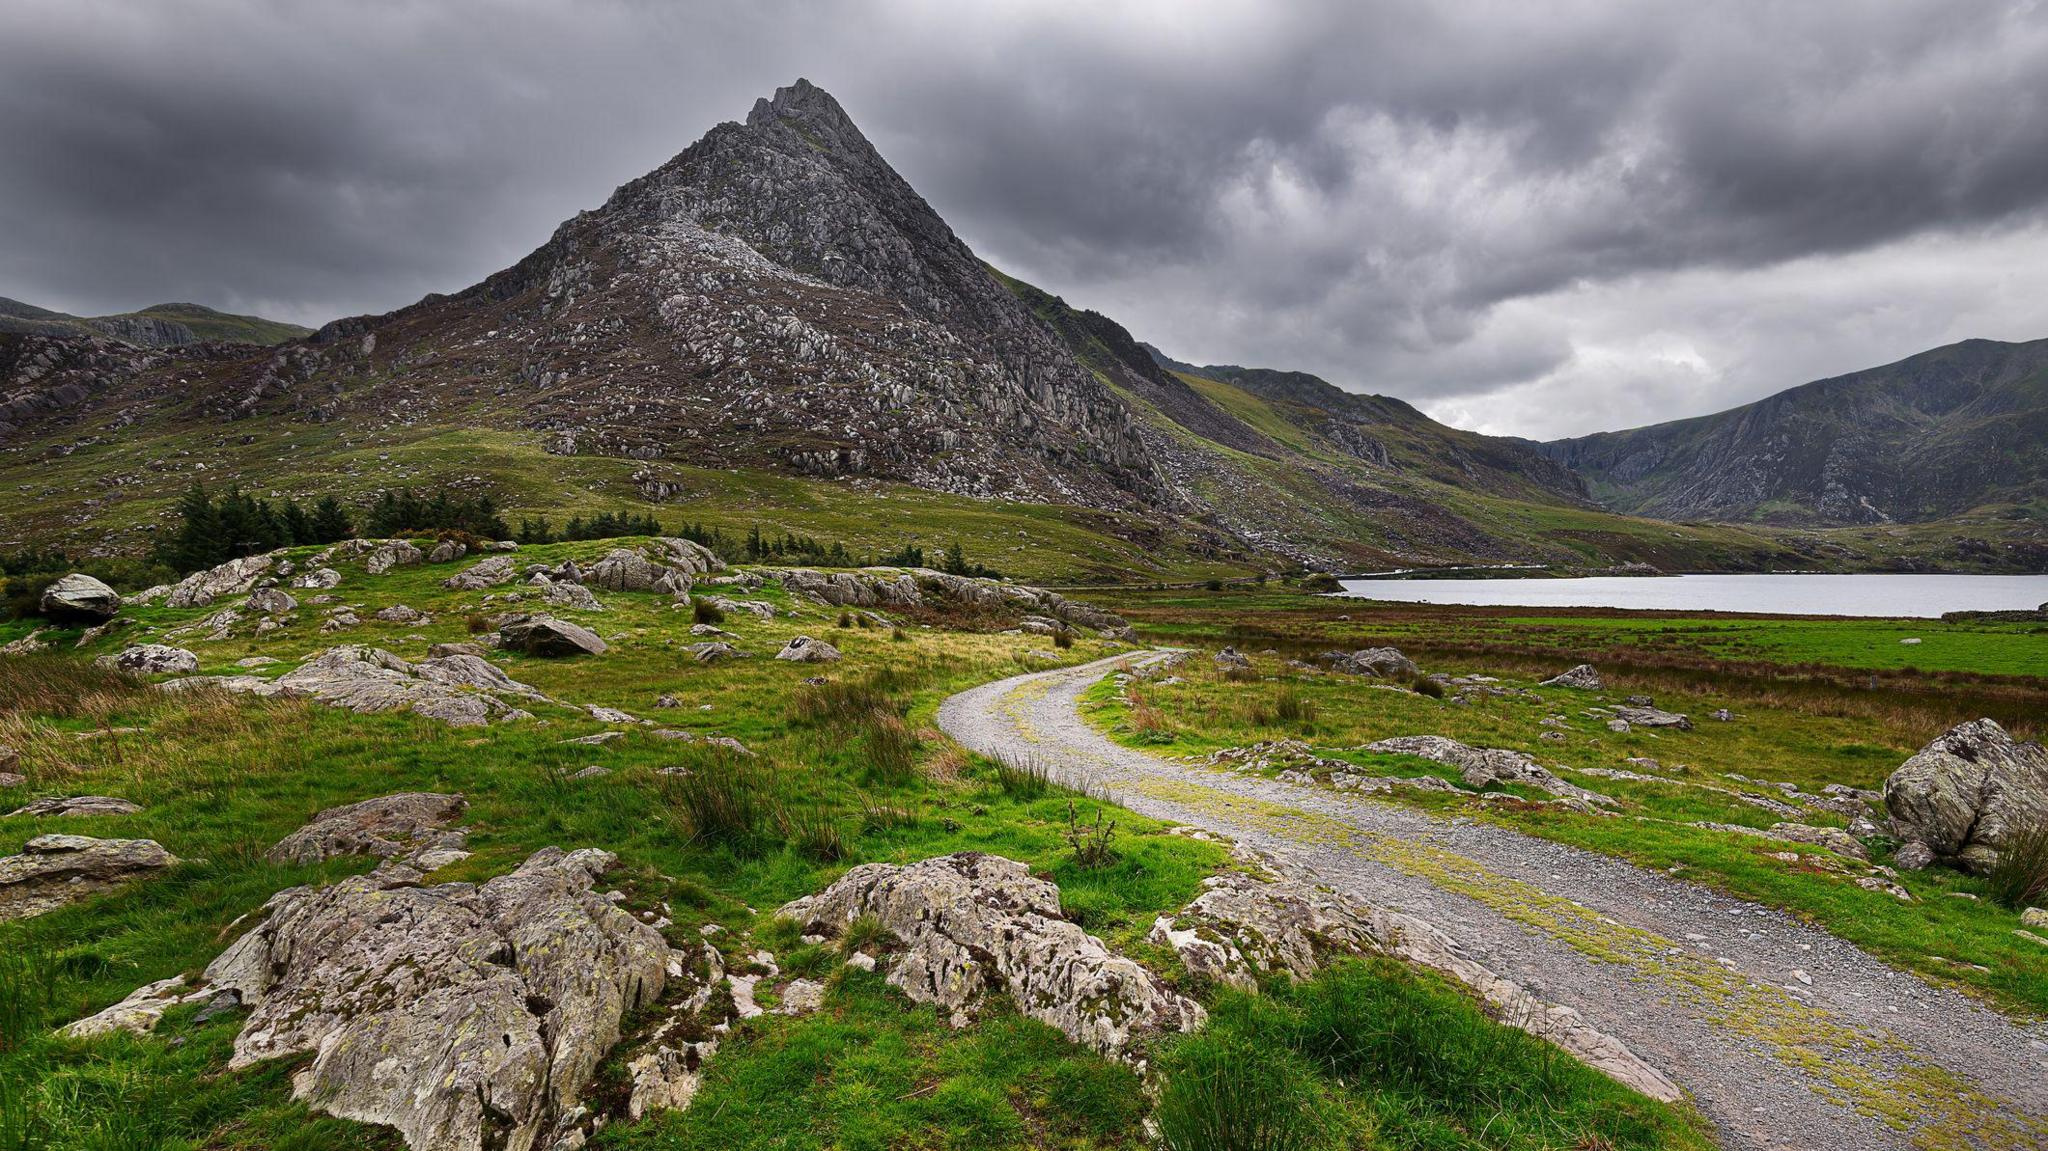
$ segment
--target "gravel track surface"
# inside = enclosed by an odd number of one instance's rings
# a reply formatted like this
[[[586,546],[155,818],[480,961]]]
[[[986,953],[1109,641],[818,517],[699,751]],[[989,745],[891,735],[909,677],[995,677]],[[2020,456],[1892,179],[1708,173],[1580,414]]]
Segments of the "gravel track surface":
[[[938,726],[976,753],[1036,761],[1063,783],[1090,788],[1139,813],[1247,841],[1313,869],[1329,886],[1436,923],[1466,954],[1617,1037],[1685,1089],[1731,1149],[2048,1148],[2048,1024],[2016,1022],[1962,994],[1934,986],[1784,913],[1600,855],[1486,824],[1432,815],[1358,796],[1215,770],[1117,746],[1079,717],[1077,697],[1120,663],[1163,658],[1155,652],[997,681],[954,695],[941,706]]]

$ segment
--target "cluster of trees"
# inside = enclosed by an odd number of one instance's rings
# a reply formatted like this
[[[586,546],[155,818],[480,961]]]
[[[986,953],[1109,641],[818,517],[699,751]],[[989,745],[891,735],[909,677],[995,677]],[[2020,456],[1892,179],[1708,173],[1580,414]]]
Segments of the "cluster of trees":
[[[558,534],[545,515],[536,520],[522,519],[518,531],[511,537],[521,544],[544,544],[562,541],[606,539],[628,536],[660,536],[668,534],[661,523],[650,513],[642,514],[626,511],[621,513],[602,512],[587,521],[579,517],[572,517]]]
[[[39,614],[41,593],[49,584],[67,574],[78,571],[95,577],[125,593],[174,580],[179,574],[153,558],[130,556],[74,556],[60,549],[30,549],[0,554],[0,616],[7,618],[26,618]]]
[[[292,545],[333,543],[355,534],[351,516],[333,496],[322,497],[309,510],[290,498],[278,505],[232,488],[215,498],[196,482],[179,501],[177,527],[160,536],[154,549],[154,559],[176,572],[189,572],[215,566],[228,560]]]
[[[366,516],[366,530],[369,535],[384,537],[420,532],[456,531],[491,540],[511,537],[511,530],[499,515],[493,498],[487,494],[472,496],[442,488],[422,496],[409,489],[398,491],[381,490]]]
[[[995,569],[980,563],[969,560],[963,545],[956,537],[942,557],[936,569],[948,574],[971,577],[990,578],[1001,578],[1001,573]]]

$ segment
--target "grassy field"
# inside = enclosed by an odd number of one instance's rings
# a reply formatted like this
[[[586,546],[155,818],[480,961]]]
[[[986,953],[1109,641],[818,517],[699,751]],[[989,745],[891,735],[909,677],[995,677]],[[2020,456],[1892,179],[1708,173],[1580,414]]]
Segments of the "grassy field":
[[[1481,803],[1473,796],[1396,790],[1396,801],[1497,822],[1679,874],[1801,914],[1901,966],[1970,988],[2029,1013],[2048,1013],[2048,949],[2014,936],[2018,916],[1990,900],[1984,883],[1939,868],[1900,876],[1912,902],[1854,885],[1870,869],[1817,848],[1690,826],[1710,822],[1765,829],[1780,821],[1844,827],[1846,814],[1813,810],[1787,815],[1742,797],[1784,800],[1781,783],[1815,796],[1831,783],[1873,790],[1905,759],[1951,724],[1989,713],[2025,738],[2039,738],[2048,703],[2041,634],[2022,626],[1764,619],[1697,622],[1619,616],[1529,617],[1483,609],[1408,608],[1249,592],[1125,594],[1116,602],[1151,634],[1211,648],[1232,641],[1251,656],[1252,679],[1227,678],[1203,657],[1171,683],[1142,684],[1130,700],[1108,681],[1089,692],[1089,715],[1116,739],[1168,755],[1204,757],[1222,749],[1290,737],[1370,775],[1458,777],[1455,771],[1418,759],[1359,751],[1364,744],[1401,735],[1444,734],[1473,745],[1527,751],[1568,780],[1619,800],[1619,819],[1539,803],[1543,793],[1513,787],[1528,803]],[[1505,677],[1502,687],[1525,686],[1589,658],[1608,679],[1604,693],[1540,688],[1540,696],[1475,694],[1467,703],[1287,666],[1288,657],[1392,643],[1434,672]],[[1639,693],[1695,718],[1695,729],[1614,733],[1594,708]],[[1932,647],[2001,670],[2001,674],[1927,673],[1884,662],[1902,629],[1927,637],[1912,658]],[[1585,768],[1653,776],[1642,781],[1585,774]],[[1734,714],[1728,723],[1705,718],[1722,707]],[[1654,759],[1663,770],[1646,772],[1636,758]]]
[[[232,938],[234,921],[283,888],[367,869],[366,858],[292,868],[266,862],[266,848],[324,807],[409,789],[463,793],[471,857],[435,873],[435,880],[485,880],[545,845],[605,847],[622,860],[608,879],[635,907],[672,906],[671,940],[692,943],[707,923],[733,958],[767,945],[785,970],[828,981],[825,1009],[804,1019],[765,1018],[741,1026],[716,1059],[692,1109],[609,1126],[596,1143],[605,1148],[1137,1148],[1149,1106],[1134,1074],[1001,1007],[959,1032],[866,973],[842,967],[836,947],[807,946],[763,913],[860,863],[978,849],[1019,859],[1059,885],[1066,915],[1220,1007],[1214,1042],[1244,1042],[1312,1009],[1429,1028],[1450,1050],[1502,1053],[1503,1066],[1550,1070],[1553,1095],[1516,1100],[1520,1123],[1473,1134],[1470,1103],[1392,1066],[1378,1073],[1304,1056],[1280,1071],[1287,1090],[1325,1101],[1333,1118],[1296,1146],[1544,1148],[1567,1144],[1637,1148],[1707,1146],[1695,1116],[1638,1098],[1491,1023],[1463,993],[1427,976],[1363,967],[1261,1003],[1227,1003],[1140,941],[1156,915],[1187,901],[1225,853],[1120,811],[1110,864],[1082,867],[1066,833],[1096,802],[1016,779],[965,755],[927,725],[946,693],[1020,670],[1101,657],[1117,648],[1087,637],[1064,649],[1041,637],[1001,632],[1002,620],[907,616],[898,628],[856,626],[840,611],[794,600],[772,582],[758,594],[784,613],[769,621],[733,611],[722,624],[752,658],[699,666],[684,651],[693,615],[652,594],[598,593],[608,611],[577,617],[608,638],[609,654],[565,661],[494,655],[506,672],[557,699],[523,723],[459,730],[408,714],[356,715],[306,702],[201,692],[171,694],[89,666],[85,658],[198,621],[220,609],[125,608],[137,623],[122,636],[73,652],[68,631],[44,632],[51,653],[0,659],[0,742],[16,749],[29,783],[7,795],[108,794],[144,805],[134,816],[0,818],[0,855],[49,832],[157,839],[185,862],[165,875],[38,918],[0,925],[0,1149],[394,1148],[390,1133],[309,1114],[288,1095],[289,1062],[224,1072],[240,1011],[201,1022],[196,1005],[174,1010],[152,1037],[69,1041],[51,1031],[161,977],[196,974]],[[317,632],[320,607],[302,603],[296,622],[263,636],[172,640],[198,653],[204,672],[235,672],[252,655],[283,660],[268,675],[335,643],[369,643],[417,660],[432,643],[469,639],[482,596],[440,586],[463,562],[368,574],[351,562],[335,595],[362,610],[363,623],[335,635]],[[579,708],[600,704],[694,733],[738,738],[756,758],[656,738],[641,726],[600,747],[563,742],[610,729]],[[705,824],[670,768],[741,780],[750,814],[736,823]],[[847,657],[829,669],[831,703],[800,682],[819,669],[764,658],[800,631],[830,639]],[[522,549],[522,562],[596,557],[610,541]],[[431,615],[430,622],[378,623],[368,613],[400,602]],[[25,635],[33,621],[0,622],[0,643]],[[591,764],[611,769],[602,778],[571,778]],[[599,1084],[624,1074],[615,1054]],[[1173,1057],[1197,1067],[1203,1047]]]

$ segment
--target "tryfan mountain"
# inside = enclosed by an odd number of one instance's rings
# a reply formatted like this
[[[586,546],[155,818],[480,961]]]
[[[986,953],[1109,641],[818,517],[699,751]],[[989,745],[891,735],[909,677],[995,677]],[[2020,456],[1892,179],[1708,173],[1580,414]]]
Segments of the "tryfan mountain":
[[[831,535],[872,551],[963,538],[1002,569],[1041,578],[1206,578],[1276,569],[1534,563],[1570,570],[1923,565],[1955,561],[1946,533],[1906,539],[1661,521],[1601,508],[1612,486],[1551,446],[1449,429],[1396,399],[1351,394],[1299,373],[1193,367],[1156,356],[1118,324],[986,265],[871,145],[831,95],[801,79],[564,224],[527,258],[469,288],[380,315],[347,318],[266,349],[222,341],[129,342],[96,328],[0,333],[0,477],[15,508],[0,525],[0,549],[55,545],[90,551],[143,551],[194,482],[302,500],[438,484],[491,493],[508,513],[588,511],[631,504],[742,532],[753,526]],[[2010,566],[2014,553],[2002,536],[1967,555],[1977,567]]]

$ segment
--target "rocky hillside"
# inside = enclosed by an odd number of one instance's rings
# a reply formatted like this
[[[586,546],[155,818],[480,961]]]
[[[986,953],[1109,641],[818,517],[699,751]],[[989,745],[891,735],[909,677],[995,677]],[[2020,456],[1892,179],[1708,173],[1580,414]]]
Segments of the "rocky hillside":
[[[133,312],[94,317],[79,317],[0,297],[0,333],[63,337],[70,336],[103,337],[142,347],[177,346],[209,341],[272,345],[312,335],[312,329],[253,316],[224,313],[198,304],[182,303],[159,304]]]
[[[1821,524],[1918,523],[1992,506],[2010,504],[2018,515],[2048,494],[2048,340],[2015,344],[1973,339],[1923,353],[1894,364],[1803,385],[1716,415],[1541,444],[1537,449],[1580,474],[1603,504],[1619,510],[1671,519]]]
[[[19,501],[0,548],[48,543],[138,551],[185,486],[238,484],[304,500],[328,493],[359,500],[384,487],[444,483],[491,491],[508,511],[562,514],[589,501],[662,503],[741,532],[760,520],[889,549],[911,534],[935,545],[958,533],[1011,568],[1046,575],[1208,574],[1294,564],[1349,568],[1527,560],[1583,569],[1635,562],[1686,569],[1816,564],[1810,548],[1742,532],[1686,529],[1601,512],[1571,473],[1520,443],[1444,428],[1398,400],[1347,394],[1309,376],[1162,363],[1117,323],[988,268],[881,157],[830,95],[801,80],[563,225],[528,258],[468,289],[382,315],[350,318],[266,350],[207,343],[142,348],[104,334],[0,334],[0,477]],[[902,489],[912,506],[878,539],[882,496]]]

